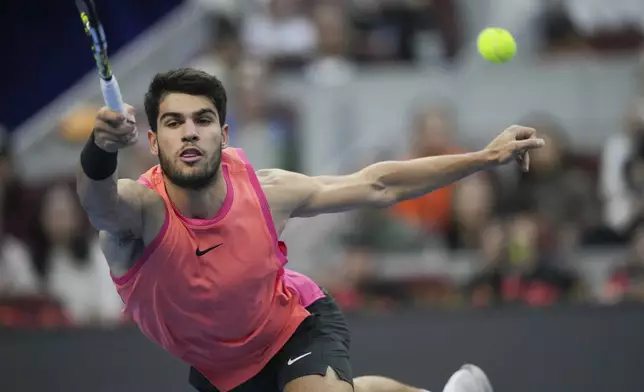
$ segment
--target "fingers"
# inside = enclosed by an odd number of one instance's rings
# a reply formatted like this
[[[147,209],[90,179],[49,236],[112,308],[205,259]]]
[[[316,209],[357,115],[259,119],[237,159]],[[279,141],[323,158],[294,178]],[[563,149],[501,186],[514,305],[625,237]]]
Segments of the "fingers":
[[[97,117],[100,117],[116,119],[123,118],[131,116],[134,116],[136,111],[134,107],[128,104],[125,104],[126,111],[124,114],[114,111],[107,107],[102,107],[99,111]]]
[[[514,158],[520,166],[523,171],[528,171],[530,162],[529,150],[541,148],[545,145],[545,140],[541,138],[537,138],[537,131],[533,128],[517,125],[513,125],[505,130],[500,136],[491,143],[488,147],[500,148],[504,150],[504,157],[501,162],[506,163]]]
[[[530,159],[529,152],[525,151],[526,152],[522,152],[518,155],[516,160],[520,167],[523,172],[528,172],[529,170]]]
[[[523,140],[516,140],[513,144],[514,151],[516,152],[516,156],[517,162],[523,172],[528,172],[530,163],[529,150],[543,147],[545,144],[545,140],[538,138],[533,134],[530,138]]]
[[[517,140],[512,143],[514,151],[527,150],[535,149],[543,147],[545,144],[545,140],[540,138],[532,137],[524,140]]]
[[[529,171],[530,161],[530,156],[529,152],[526,152],[522,161],[522,166],[521,164],[522,169],[524,172],[528,172]]]
[[[97,115],[97,119],[105,123],[110,124],[110,126],[117,127],[126,119],[121,113],[115,112],[106,107],[102,107],[99,111]]]
[[[117,150],[117,149],[132,145],[138,142],[138,132],[135,131],[128,134],[122,135],[111,133],[103,132],[97,136],[97,142],[102,146],[107,146],[111,149]]]
[[[535,137],[536,135],[536,129],[517,125],[513,125],[510,129],[515,135],[515,139],[518,140],[523,140]]]
[[[133,107],[129,105],[126,105],[126,115],[116,112],[115,112],[106,107],[100,109],[96,117],[95,128],[101,130],[117,135],[127,135],[133,133],[135,128],[134,121],[134,117],[135,111]]]
[[[134,123],[135,121],[135,117],[136,111],[134,107],[130,105],[126,104],[125,106],[126,110],[126,120],[131,122]]]

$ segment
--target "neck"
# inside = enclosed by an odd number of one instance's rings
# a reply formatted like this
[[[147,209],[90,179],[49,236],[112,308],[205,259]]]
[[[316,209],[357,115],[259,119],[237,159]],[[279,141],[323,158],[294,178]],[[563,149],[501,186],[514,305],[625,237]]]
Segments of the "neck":
[[[192,190],[179,187],[166,179],[165,184],[166,191],[171,201],[180,212],[184,216],[191,219],[209,219],[213,218],[217,215],[223,204],[227,194],[227,186],[222,173],[223,167],[217,174],[215,181],[207,187],[199,190]]]

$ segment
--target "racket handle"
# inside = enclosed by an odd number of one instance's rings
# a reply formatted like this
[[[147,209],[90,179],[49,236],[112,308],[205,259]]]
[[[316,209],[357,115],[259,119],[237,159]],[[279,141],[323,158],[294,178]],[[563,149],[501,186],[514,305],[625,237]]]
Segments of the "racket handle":
[[[125,114],[125,107],[117,80],[115,76],[111,76],[113,77],[109,80],[100,79],[101,84],[101,88],[104,100],[107,107],[116,112],[123,114]]]

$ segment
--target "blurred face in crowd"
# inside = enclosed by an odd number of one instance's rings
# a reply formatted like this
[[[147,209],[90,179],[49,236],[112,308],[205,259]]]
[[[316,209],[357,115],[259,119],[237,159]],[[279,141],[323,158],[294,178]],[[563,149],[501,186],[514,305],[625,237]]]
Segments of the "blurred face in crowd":
[[[506,234],[503,225],[499,222],[489,222],[480,233],[480,253],[484,262],[489,263],[493,263],[500,261],[506,240]]]
[[[542,173],[545,172],[549,172],[559,167],[561,163],[562,157],[561,145],[558,140],[546,132],[544,132],[539,135],[547,142],[543,148],[530,152],[531,168],[536,172]]]
[[[157,132],[148,132],[149,139],[152,153],[158,156],[161,167],[165,176],[174,184],[183,188],[196,190],[204,188],[215,181],[220,166],[222,150],[228,141],[228,125],[221,126],[217,110],[212,102],[208,97],[177,93],[170,93],[162,99],[159,108]]]
[[[247,62],[240,67],[239,72],[238,97],[237,95],[238,116],[242,122],[251,122],[263,119],[265,116],[268,103],[268,89],[266,69],[264,64],[256,62]]]
[[[239,63],[239,62],[242,57],[242,47],[241,43],[237,37],[225,37],[220,40],[215,40],[214,52],[216,56],[217,56],[230,66],[234,66]]]
[[[62,244],[66,244],[77,235],[79,230],[82,230],[82,215],[74,194],[70,188],[64,185],[59,185],[50,189],[45,195],[42,213],[41,220],[45,234],[53,243]]]
[[[536,261],[536,255],[539,231],[538,224],[535,217],[531,214],[517,214],[511,219],[508,232],[509,238],[509,252],[510,260],[513,264],[526,266],[531,264],[531,262]]]
[[[314,19],[318,32],[318,49],[320,54],[330,56],[337,55],[335,56],[344,55],[346,47],[348,31],[346,27],[346,19],[341,8],[328,4],[316,6],[314,13]]]
[[[453,205],[455,218],[461,227],[474,229],[479,228],[490,216],[493,204],[493,191],[491,185],[485,176],[481,175],[475,175],[462,180],[458,185],[454,197]]]
[[[453,126],[446,112],[442,110],[433,108],[428,110],[417,118],[415,126],[416,139],[413,147],[419,150],[418,155],[428,156],[442,154],[446,153],[451,143],[451,135],[453,130]]]

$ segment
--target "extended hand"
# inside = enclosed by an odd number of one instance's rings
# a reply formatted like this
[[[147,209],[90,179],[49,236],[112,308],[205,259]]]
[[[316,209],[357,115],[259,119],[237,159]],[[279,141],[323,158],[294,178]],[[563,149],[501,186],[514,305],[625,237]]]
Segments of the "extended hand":
[[[115,152],[120,149],[136,143],[138,138],[138,133],[134,121],[134,109],[131,105],[126,105],[127,113],[126,115],[111,111],[107,106],[100,109],[96,117],[93,131],[96,145],[107,152]]]
[[[527,172],[529,169],[529,150],[540,148],[545,145],[545,141],[541,138],[537,138],[535,129],[517,125],[513,125],[505,130],[490,143],[485,149],[485,151],[491,152],[499,164],[505,164],[514,159],[518,162],[522,170]]]

